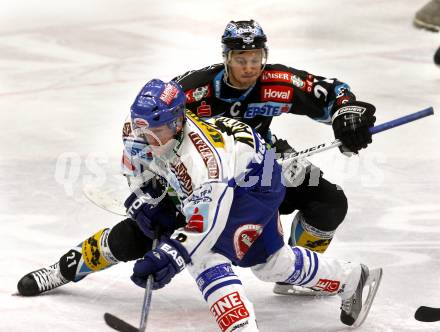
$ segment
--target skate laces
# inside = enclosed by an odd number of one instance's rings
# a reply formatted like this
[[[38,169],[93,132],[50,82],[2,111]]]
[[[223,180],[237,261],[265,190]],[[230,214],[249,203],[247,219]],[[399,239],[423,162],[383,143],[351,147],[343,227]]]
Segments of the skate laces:
[[[59,264],[55,263],[54,265],[49,266],[49,268],[44,268],[34,272],[33,276],[37,284],[40,291],[45,291],[53,289],[62,285],[68,282],[61,274],[59,270]]]

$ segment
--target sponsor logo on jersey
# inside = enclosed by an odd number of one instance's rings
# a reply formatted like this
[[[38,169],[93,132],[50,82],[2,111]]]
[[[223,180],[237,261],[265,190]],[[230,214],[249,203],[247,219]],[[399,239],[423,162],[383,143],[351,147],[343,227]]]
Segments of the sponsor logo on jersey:
[[[291,81],[293,85],[299,87],[297,88],[303,89],[305,86],[306,85],[304,81],[298,76],[294,75],[292,75]]]
[[[186,113],[187,118],[188,118],[193,121],[196,126],[204,133],[213,146],[217,147],[218,148],[223,148],[224,146],[224,142],[223,137],[220,131],[219,131],[215,128],[207,123],[203,121],[197,116],[193,113],[187,110]]]
[[[195,88],[196,89],[191,89],[185,92],[186,98],[186,102],[189,103],[197,102],[212,95],[212,89],[210,84],[207,84],[207,85]]]
[[[291,83],[292,77],[292,73],[283,71],[263,71],[260,81],[263,82],[280,82]]]
[[[263,230],[262,225],[256,224],[247,224],[243,225],[236,230],[233,238],[235,253],[238,259],[243,259],[243,258],[251,246],[258,238],[261,234]]]
[[[161,100],[166,104],[168,105],[172,103],[178,92],[178,89],[173,85],[169,83],[167,83],[165,87],[165,88],[160,96],[160,100]]]
[[[172,171],[175,175],[179,183],[180,187],[182,191],[186,196],[190,196],[192,194],[193,190],[192,184],[192,180],[184,164],[179,160],[175,163],[170,165]]]
[[[266,86],[261,88],[261,93],[262,101],[269,101],[286,102],[292,100],[293,94],[293,88],[291,87],[284,86],[278,85],[274,85],[272,86]]]
[[[197,115],[200,117],[211,117],[212,115],[212,113],[211,106],[205,103],[207,102],[203,101],[202,101],[200,106],[197,107]]]
[[[249,104],[244,114],[244,118],[251,118],[255,117],[259,115],[264,116],[271,117],[280,115],[280,114],[289,112],[292,104],[290,103],[264,102],[266,103],[253,103]]]
[[[194,232],[201,233],[204,231],[205,219],[204,215],[200,212],[198,207],[195,207],[193,212],[189,219],[188,219],[186,227],[185,225],[185,230],[190,232]]]
[[[315,286],[311,287],[311,288],[315,290],[319,290],[331,293],[336,292],[339,290],[340,285],[340,281],[331,280],[325,279],[319,279],[319,280]]]
[[[238,292],[233,292],[223,297],[218,300],[211,306],[210,310],[221,330],[223,332],[227,330],[235,324],[241,320],[249,318],[249,313]]]
[[[188,135],[195,147],[198,152],[201,156],[204,163],[207,168],[208,172],[208,179],[219,179],[219,169],[217,161],[213,152],[211,149],[203,140],[198,134],[194,132],[190,132]]]

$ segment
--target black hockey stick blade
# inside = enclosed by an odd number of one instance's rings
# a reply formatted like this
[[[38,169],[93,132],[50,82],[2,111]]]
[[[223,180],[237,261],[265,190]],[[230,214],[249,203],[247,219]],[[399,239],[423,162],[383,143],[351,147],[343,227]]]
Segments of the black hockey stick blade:
[[[109,313],[105,313],[104,315],[104,319],[107,324],[107,325],[116,330],[122,332],[137,332],[140,330],[139,329],[129,324],[115,316]]]
[[[414,316],[416,320],[424,322],[435,322],[440,320],[440,308],[433,308],[424,306],[420,306],[416,311]]]

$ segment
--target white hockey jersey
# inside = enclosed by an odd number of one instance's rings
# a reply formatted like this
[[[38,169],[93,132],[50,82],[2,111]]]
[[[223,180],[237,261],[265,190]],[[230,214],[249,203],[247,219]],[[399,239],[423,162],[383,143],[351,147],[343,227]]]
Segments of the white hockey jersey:
[[[133,136],[129,123],[124,126],[124,151],[122,167],[123,174],[139,182],[143,182],[151,176],[151,172],[162,177],[175,192],[180,202],[180,208],[186,219],[187,224],[185,228],[177,230],[174,235],[179,237],[193,259],[210,251],[225,227],[237,182],[242,187],[255,185],[255,179],[245,177],[256,167],[262,167],[264,157],[266,150],[266,145],[259,135],[252,130],[249,126],[233,119],[221,117],[203,121],[187,110],[182,140],[175,142],[173,153],[163,157],[154,156],[150,148],[143,139]]]

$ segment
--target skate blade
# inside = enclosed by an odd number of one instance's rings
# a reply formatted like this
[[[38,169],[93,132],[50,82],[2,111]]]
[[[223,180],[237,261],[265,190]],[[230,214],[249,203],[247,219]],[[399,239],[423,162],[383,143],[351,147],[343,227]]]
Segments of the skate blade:
[[[365,285],[369,287],[368,294],[363,304],[361,311],[358,316],[358,317],[352,326],[354,328],[361,326],[367,317],[375,297],[381,281],[383,272],[381,268],[370,270],[368,278]]]
[[[336,295],[336,293],[332,293],[319,291],[315,291],[308,288],[293,285],[289,284],[280,284],[276,283],[273,289],[274,294],[285,295],[295,296],[312,297],[325,297],[332,296]]]
[[[440,27],[435,25],[430,24],[419,20],[415,18],[413,20],[413,25],[418,28],[433,32],[438,32],[440,31]]]

